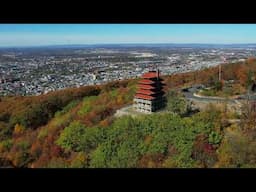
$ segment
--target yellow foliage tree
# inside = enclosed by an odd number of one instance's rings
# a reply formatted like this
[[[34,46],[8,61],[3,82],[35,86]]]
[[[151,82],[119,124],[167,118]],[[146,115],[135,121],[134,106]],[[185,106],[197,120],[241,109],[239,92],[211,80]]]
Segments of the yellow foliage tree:
[[[109,123],[108,119],[105,119],[100,122],[100,126],[104,127],[108,127],[109,125]]]
[[[25,129],[25,127],[19,124],[16,124],[14,128],[14,134],[20,134],[24,133]]]
[[[117,100],[117,104],[120,105],[124,103],[124,100],[122,95],[118,95]]]
[[[78,153],[76,157],[71,161],[71,163],[70,167],[73,168],[84,168],[88,166],[87,163],[88,165],[88,159],[86,154],[82,152]]]

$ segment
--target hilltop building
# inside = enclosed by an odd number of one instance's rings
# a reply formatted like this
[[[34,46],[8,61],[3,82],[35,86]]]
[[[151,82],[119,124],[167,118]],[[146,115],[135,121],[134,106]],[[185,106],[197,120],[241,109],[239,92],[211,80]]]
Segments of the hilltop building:
[[[163,81],[160,77],[160,73],[158,69],[157,71],[149,71],[149,72],[142,75],[142,79],[139,81],[138,85],[138,89],[135,95],[134,100],[134,107],[136,111],[147,113],[151,113],[156,111],[164,107],[166,103],[166,99],[164,96],[163,85],[164,87]]]

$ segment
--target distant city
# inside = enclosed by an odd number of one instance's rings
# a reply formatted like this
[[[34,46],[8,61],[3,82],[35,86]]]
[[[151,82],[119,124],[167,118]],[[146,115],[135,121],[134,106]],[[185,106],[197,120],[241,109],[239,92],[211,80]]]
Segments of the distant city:
[[[232,62],[243,61],[249,57],[256,56],[256,45],[252,44],[223,45],[191,44],[153,44],[143,45],[130,44],[126,45],[97,45],[85,46],[81,45],[65,46],[54,46],[14,48],[0,48],[0,96],[13,95],[38,95],[70,87],[76,87],[102,84],[110,81],[127,79],[140,77],[144,73],[151,69],[159,69],[163,75],[167,75],[198,70],[218,65],[224,62],[224,57],[226,62]]]

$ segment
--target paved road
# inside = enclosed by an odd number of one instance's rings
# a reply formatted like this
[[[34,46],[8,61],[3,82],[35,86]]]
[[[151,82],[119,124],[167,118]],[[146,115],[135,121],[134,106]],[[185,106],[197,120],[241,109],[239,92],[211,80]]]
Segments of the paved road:
[[[187,99],[200,101],[203,102],[217,102],[226,101],[232,103],[236,103],[242,100],[244,100],[248,98],[248,96],[246,95],[242,95],[237,98],[239,99],[230,99],[214,97],[198,97],[194,95],[196,93],[201,89],[204,87],[201,85],[196,85],[189,88],[183,89],[182,92],[185,96]],[[256,95],[254,94],[255,95],[251,95],[249,99],[252,100],[256,100]]]

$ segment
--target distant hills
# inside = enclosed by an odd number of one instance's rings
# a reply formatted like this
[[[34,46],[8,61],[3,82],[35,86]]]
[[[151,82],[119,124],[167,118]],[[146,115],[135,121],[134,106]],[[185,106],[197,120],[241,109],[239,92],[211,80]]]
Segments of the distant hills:
[[[126,44],[74,44],[58,45],[54,45],[34,46],[27,46],[7,47],[0,47],[0,49],[19,49],[40,48],[49,49],[68,48],[256,48],[256,43],[248,44],[213,44],[193,43],[186,44],[180,43],[154,43],[150,44],[146,43],[133,43],[129,44],[125,43]]]

